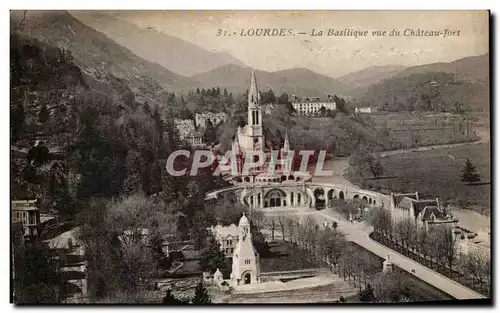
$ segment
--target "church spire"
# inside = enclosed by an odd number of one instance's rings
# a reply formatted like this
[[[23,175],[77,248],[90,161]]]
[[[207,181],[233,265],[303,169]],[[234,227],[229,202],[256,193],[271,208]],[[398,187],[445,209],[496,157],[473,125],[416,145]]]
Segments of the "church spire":
[[[248,99],[249,105],[251,105],[256,106],[260,104],[260,96],[257,85],[255,73],[255,71],[253,68],[252,73],[251,82],[249,91],[248,95]]]
[[[285,137],[283,150],[286,152],[290,151],[290,146],[288,136],[288,130],[286,130],[286,132]]]

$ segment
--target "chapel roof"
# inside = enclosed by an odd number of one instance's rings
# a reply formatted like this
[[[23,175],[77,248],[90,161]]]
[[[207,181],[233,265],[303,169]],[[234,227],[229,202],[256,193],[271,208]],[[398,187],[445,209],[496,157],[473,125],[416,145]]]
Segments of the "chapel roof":
[[[434,206],[438,207],[438,203],[436,199],[432,199],[434,200],[422,200],[414,201],[413,206],[414,204],[414,208],[415,216],[419,216],[417,215],[422,211],[423,211],[426,206]]]

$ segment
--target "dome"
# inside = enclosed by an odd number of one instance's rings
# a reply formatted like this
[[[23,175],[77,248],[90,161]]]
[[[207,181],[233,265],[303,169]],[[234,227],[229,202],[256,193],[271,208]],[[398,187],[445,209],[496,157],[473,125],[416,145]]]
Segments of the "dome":
[[[220,271],[218,267],[216,271],[214,274],[214,278],[222,278],[223,276],[223,275]]]
[[[250,225],[248,219],[245,214],[245,212],[244,212],[242,217],[240,219],[239,224],[240,228],[242,226],[248,226]]]

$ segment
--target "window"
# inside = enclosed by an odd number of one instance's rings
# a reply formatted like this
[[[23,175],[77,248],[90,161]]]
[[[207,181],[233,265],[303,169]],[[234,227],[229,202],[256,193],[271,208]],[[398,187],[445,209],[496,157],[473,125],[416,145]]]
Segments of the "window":
[[[245,260],[245,264],[247,265],[251,264],[251,260]]]
[[[259,125],[259,116],[258,111],[252,111],[252,125]]]
[[[35,214],[31,214],[29,218],[29,224],[32,225],[36,225],[36,216]]]

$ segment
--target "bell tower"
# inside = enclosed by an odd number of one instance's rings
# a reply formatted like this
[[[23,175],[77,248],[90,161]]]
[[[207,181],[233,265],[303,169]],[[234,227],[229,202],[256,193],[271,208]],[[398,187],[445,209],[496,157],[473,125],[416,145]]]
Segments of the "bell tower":
[[[248,95],[248,117],[249,135],[251,138],[252,143],[251,145],[254,151],[258,151],[263,150],[264,146],[264,142],[262,124],[262,116],[261,101],[259,92],[256,81],[255,70],[253,70],[252,74],[250,87]]]

